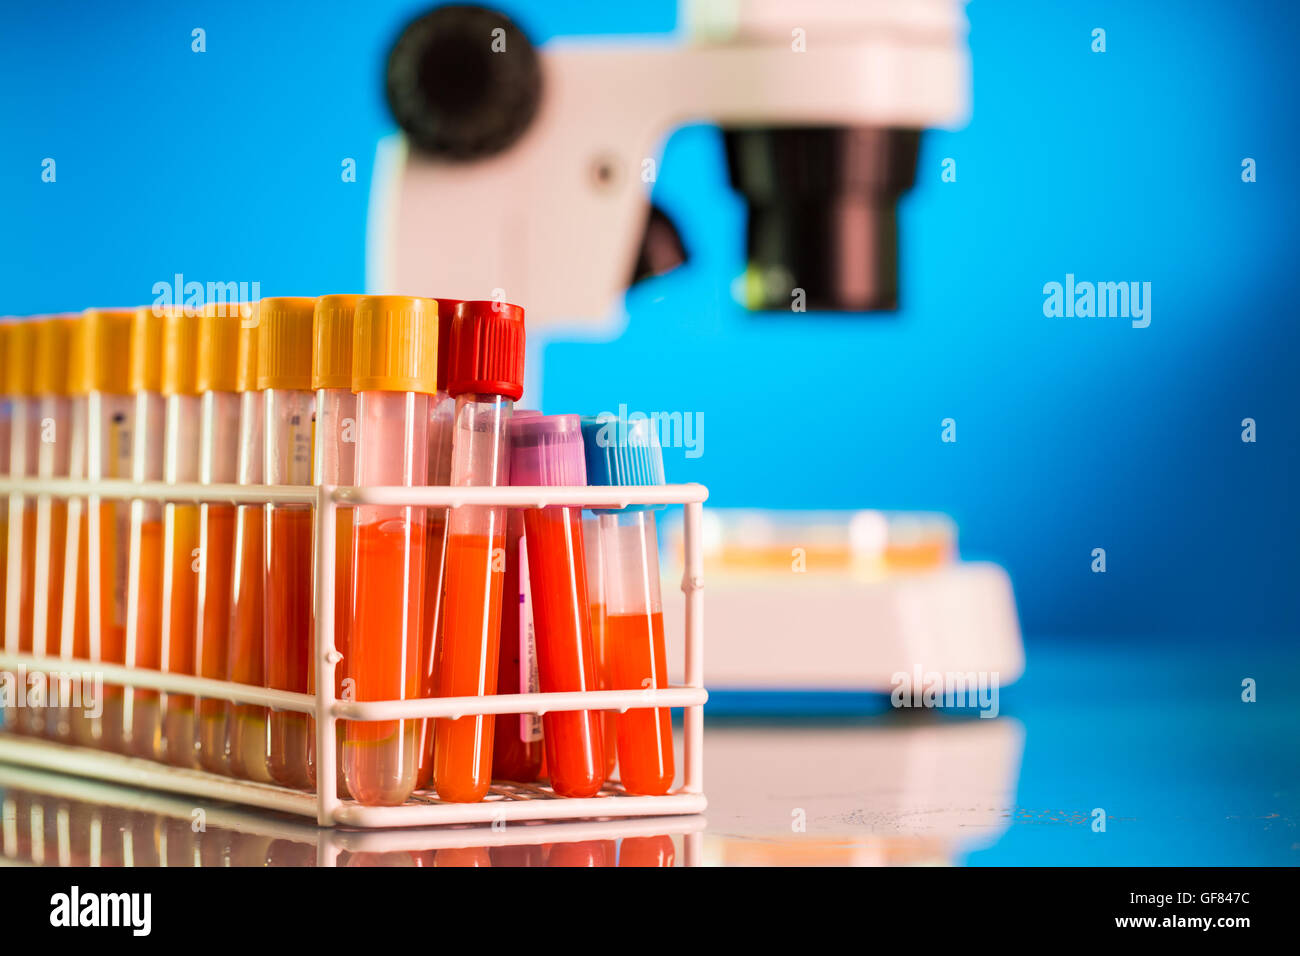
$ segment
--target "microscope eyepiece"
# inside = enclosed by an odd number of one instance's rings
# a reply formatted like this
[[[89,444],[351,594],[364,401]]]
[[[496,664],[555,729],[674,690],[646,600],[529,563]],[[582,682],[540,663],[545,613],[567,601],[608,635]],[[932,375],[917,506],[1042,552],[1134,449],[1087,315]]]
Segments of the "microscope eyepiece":
[[[394,117],[415,147],[434,156],[467,161],[505,151],[525,132],[536,114],[541,92],[541,73],[537,52],[521,29],[506,15],[482,6],[457,4],[437,7],[409,24],[401,34],[387,58],[386,95]]]
[[[898,252],[896,206],[900,197],[914,182],[921,132],[911,129],[864,127],[860,128],[761,128],[728,130],[724,133],[731,183],[748,204],[746,306],[757,311],[789,311],[800,289],[806,311],[890,311],[898,307]]]

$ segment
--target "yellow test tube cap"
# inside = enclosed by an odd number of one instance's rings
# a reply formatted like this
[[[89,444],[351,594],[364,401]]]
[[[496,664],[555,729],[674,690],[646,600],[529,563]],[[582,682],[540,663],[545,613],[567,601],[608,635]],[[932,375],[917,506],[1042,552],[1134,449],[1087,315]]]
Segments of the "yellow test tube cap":
[[[137,317],[134,309],[92,309],[84,313],[72,360],[72,391],[76,394],[83,394],[93,391],[122,395],[131,394],[131,366],[133,354],[133,328]]]
[[[438,307],[436,300],[427,298],[385,295],[361,297],[356,304],[353,347],[352,390],[356,392],[371,390],[434,393],[437,387]]]
[[[196,387],[198,391],[218,391],[233,392],[238,390],[239,370],[239,344],[241,327],[252,323],[252,306],[246,303],[226,303],[219,302],[205,304],[200,319]]]
[[[9,367],[10,331],[13,324],[13,318],[3,316],[0,320],[0,396],[9,396],[8,384],[9,380]]]
[[[354,327],[354,314],[360,295],[326,295],[317,299],[314,316],[314,345],[312,369],[312,387],[316,389],[331,388],[351,388]]]
[[[235,392],[258,391],[257,371],[259,331],[256,319],[256,306],[253,306],[253,319],[240,323],[238,342],[237,367],[235,385]]]
[[[80,331],[80,317],[61,315],[42,319],[37,326],[35,359],[33,377],[33,392],[41,396],[67,396],[70,392],[73,351]]]
[[[255,319],[258,326],[257,361],[257,389],[308,390],[312,387],[313,320],[316,299],[309,297],[274,297],[261,299],[257,304]]]
[[[176,307],[163,311],[163,341],[160,390],[165,395],[199,395],[198,380],[198,355],[201,333],[202,317],[199,310],[188,307]]]
[[[5,364],[6,394],[16,397],[31,397],[34,393],[34,371],[37,331],[41,320],[33,318],[26,318],[7,323]]]
[[[128,378],[129,387],[132,392],[143,391],[162,392],[162,371],[165,333],[165,318],[168,310],[151,306],[141,306],[134,310]]]

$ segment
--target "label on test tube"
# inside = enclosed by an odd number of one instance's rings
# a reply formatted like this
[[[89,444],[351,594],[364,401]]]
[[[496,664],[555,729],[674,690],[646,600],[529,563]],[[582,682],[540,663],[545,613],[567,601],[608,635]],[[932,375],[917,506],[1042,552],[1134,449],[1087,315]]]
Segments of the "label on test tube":
[[[538,671],[536,637],[533,620],[531,594],[529,582],[526,546],[526,539],[520,536],[518,557],[520,601],[519,628],[520,652],[519,657],[519,685],[522,693],[537,693],[541,690]],[[520,739],[528,744],[542,740],[542,719],[540,715],[524,713],[520,716]]]
[[[314,460],[315,422],[314,412],[307,421],[303,420],[304,416],[295,415],[290,418],[290,425],[292,430],[291,437],[293,448],[293,463],[304,468],[310,469]]]

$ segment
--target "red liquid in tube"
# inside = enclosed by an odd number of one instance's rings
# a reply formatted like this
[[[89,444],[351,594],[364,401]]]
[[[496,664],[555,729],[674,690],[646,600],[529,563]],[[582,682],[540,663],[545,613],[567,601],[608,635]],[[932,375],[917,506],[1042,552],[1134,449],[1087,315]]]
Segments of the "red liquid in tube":
[[[459,302],[450,329],[447,390],[455,399],[451,485],[456,486],[501,486],[509,483],[507,428],[515,401],[522,393],[524,341],[524,311],[520,307],[497,301]],[[497,693],[502,588],[505,565],[505,508],[485,506],[465,506],[451,510],[448,519],[442,632],[435,651],[435,682],[439,697],[485,696]],[[440,798],[452,802],[482,801],[491,784],[494,728],[492,714],[437,719],[434,738],[434,785]]]
[[[596,691],[599,684],[591,631],[585,547],[580,507],[524,508],[523,516],[540,684],[542,693]],[[549,416],[522,420],[511,425],[512,485],[581,486],[587,484],[581,426],[577,416]],[[557,794],[573,797],[595,796],[605,781],[603,717],[599,711],[550,711],[542,717],[546,761],[552,787]]]

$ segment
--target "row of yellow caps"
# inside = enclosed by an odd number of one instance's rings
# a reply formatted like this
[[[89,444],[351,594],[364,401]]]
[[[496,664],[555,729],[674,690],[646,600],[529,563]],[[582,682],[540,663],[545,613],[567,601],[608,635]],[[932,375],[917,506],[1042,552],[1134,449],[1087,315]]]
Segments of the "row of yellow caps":
[[[144,391],[196,395],[206,391],[339,388],[434,392],[437,386],[439,303],[433,299],[398,296],[329,295],[320,297],[274,297],[251,304],[209,304],[201,310],[144,306],[133,309],[91,309],[82,314],[0,322],[0,394],[13,396],[81,395],[91,391],[122,394]]]

